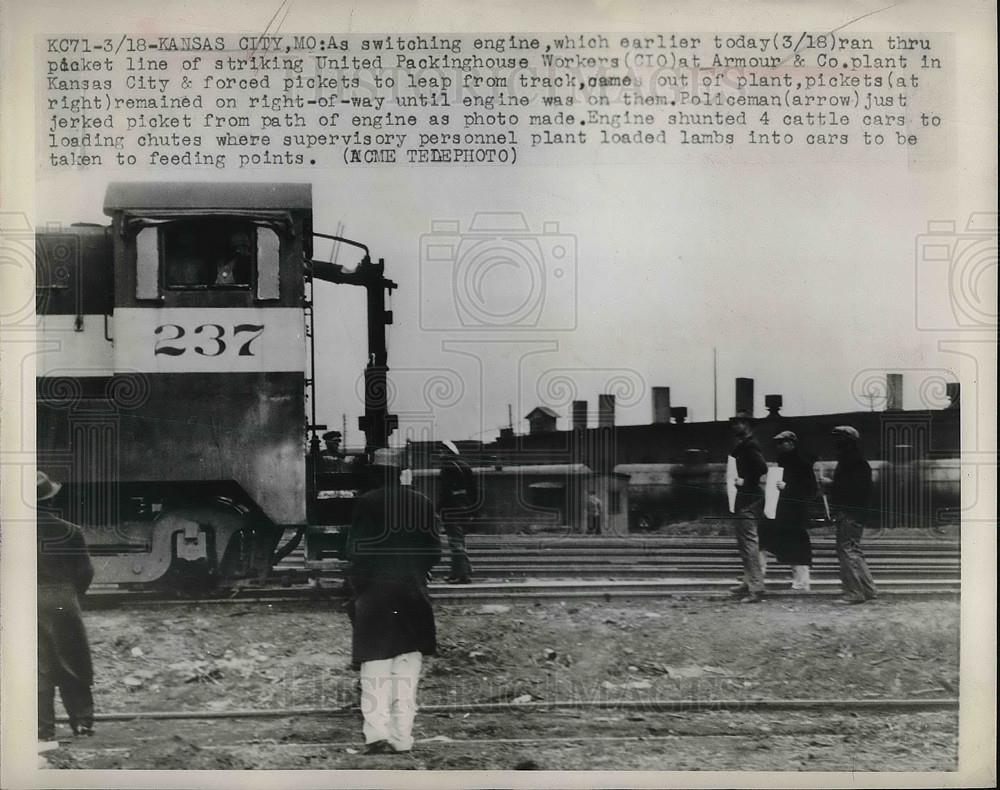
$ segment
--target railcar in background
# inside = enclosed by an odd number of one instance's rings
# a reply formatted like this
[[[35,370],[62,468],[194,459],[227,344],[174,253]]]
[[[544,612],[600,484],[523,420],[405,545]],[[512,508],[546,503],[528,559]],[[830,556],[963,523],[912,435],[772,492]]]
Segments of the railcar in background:
[[[396,423],[385,402],[387,363],[385,293],[395,287],[362,243],[313,232],[311,188],[308,184],[121,183],[109,185],[103,206],[111,225],[78,225],[37,233],[37,455],[39,468],[65,484],[56,504],[67,518],[83,526],[101,582],[146,585],[195,578],[206,582],[262,576],[304,536],[314,539],[313,555],[323,552],[326,520],[346,522],[360,472],[321,476],[316,418],[315,353],[312,343],[313,281],[318,280],[364,287],[367,291],[368,337],[364,417],[359,420],[368,449],[385,444]],[[360,247],[365,256],[354,269],[311,260],[315,236]],[[341,495],[325,497],[326,505],[317,494],[321,484]],[[289,529],[293,537],[279,548]]]
[[[629,529],[636,532],[667,529],[673,524],[707,518],[723,519],[728,516],[725,489],[726,463],[705,463],[703,451],[689,451],[686,463],[644,463],[620,464],[614,467],[616,473],[628,476]],[[938,529],[959,523],[961,510],[961,490],[960,461],[957,457],[916,461],[908,463],[872,460],[873,491],[866,526],[877,529],[900,527]],[[827,460],[814,463],[814,471],[818,477],[832,478],[836,462]],[[810,517],[818,524],[825,520],[825,507],[818,497],[809,506]]]

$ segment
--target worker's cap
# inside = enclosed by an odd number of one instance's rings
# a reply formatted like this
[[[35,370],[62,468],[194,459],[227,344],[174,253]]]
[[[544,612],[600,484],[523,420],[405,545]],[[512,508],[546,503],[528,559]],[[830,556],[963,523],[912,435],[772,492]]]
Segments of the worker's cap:
[[[404,454],[401,449],[389,448],[380,448],[373,451],[372,465],[380,467],[401,469],[405,466],[404,461]]]
[[[833,428],[831,432],[833,436],[841,436],[848,437],[857,442],[860,438],[860,434],[854,427],[846,425],[841,425]]]
[[[749,423],[753,423],[753,417],[751,413],[746,411],[741,410],[736,412],[733,416],[729,418],[729,422],[736,422],[740,421]]]
[[[342,438],[342,434],[340,431],[332,430],[322,434],[322,440],[329,441],[335,439],[339,440]]]
[[[794,443],[798,443],[798,437],[793,431],[787,430],[780,432],[773,437],[774,442],[778,442],[789,441]]]
[[[36,497],[39,502],[53,498],[60,491],[62,486],[60,483],[52,481],[43,471],[37,471],[36,493]]]

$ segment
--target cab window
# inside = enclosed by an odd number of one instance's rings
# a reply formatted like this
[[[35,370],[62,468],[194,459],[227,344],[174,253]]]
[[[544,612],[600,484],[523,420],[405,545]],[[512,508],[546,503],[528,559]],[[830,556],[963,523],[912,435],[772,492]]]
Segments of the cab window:
[[[168,223],[160,228],[164,269],[164,284],[169,289],[193,289],[250,290],[256,262],[256,228],[251,221],[221,221],[217,218],[208,220],[192,220]]]

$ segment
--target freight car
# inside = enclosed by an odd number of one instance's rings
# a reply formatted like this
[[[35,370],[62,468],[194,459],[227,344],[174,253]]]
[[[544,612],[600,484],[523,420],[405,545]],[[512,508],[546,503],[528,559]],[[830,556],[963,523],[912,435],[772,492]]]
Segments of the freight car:
[[[632,531],[651,531],[676,523],[708,517],[723,518],[727,517],[725,485],[726,463],[705,463],[703,451],[690,451],[686,463],[652,463],[620,464],[614,467],[616,473],[628,476],[629,526]],[[941,458],[903,463],[872,460],[873,492],[867,523],[872,528],[910,527],[935,528],[959,522],[961,494],[960,463],[959,458]],[[818,461],[813,465],[817,476],[831,478],[836,464],[832,461]],[[811,516],[820,522],[825,516],[821,499],[812,503]]]
[[[327,530],[306,531],[325,518],[344,521],[359,473],[320,475],[312,319],[314,280],[364,287],[368,295],[368,362],[365,371],[365,415],[358,420],[368,449],[385,444],[396,423],[385,402],[387,365],[385,293],[396,287],[361,243],[313,231],[311,186],[304,184],[122,183],[108,186],[103,207],[111,225],[75,225],[36,234],[37,394],[37,466],[65,484],[57,505],[84,528],[101,582],[145,585],[193,578],[208,582],[263,575],[305,535],[317,555]],[[315,237],[363,249],[362,261],[353,270],[312,259]],[[341,496],[317,497],[321,483]],[[283,535],[290,530],[294,536],[279,548]]]

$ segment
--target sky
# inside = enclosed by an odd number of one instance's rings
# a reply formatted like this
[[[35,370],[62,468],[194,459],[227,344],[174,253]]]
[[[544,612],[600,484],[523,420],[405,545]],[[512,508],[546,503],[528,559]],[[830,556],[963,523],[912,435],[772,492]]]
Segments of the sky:
[[[524,430],[523,417],[538,404],[552,406],[569,426],[570,400],[587,399],[594,420],[599,392],[616,392],[620,425],[650,422],[652,386],[670,386],[672,405],[687,405],[692,421],[713,418],[713,348],[717,355],[719,417],[726,418],[734,408],[734,377],[755,378],[755,410],[762,414],[764,394],[782,393],[787,415],[879,408],[865,393],[880,390],[886,371],[903,371],[906,408],[941,407],[945,402],[932,380],[957,381],[957,360],[938,349],[939,334],[918,329],[918,277],[916,256],[928,219],[957,219],[964,226],[961,194],[935,173],[913,173],[893,162],[868,168],[864,180],[856,169],[826,164],[711,167],[698,162],[435,171],[343,171],[312,174],[315,229],[360,240],[386,262],[386,273],[400,285],[390,299],[395,323],[388,329],[391,403],[406,436],[492,439],[512,408],[515,429]],[[316,283],[319,421],[339,427],[346,413],[349,443],[356,439],[366,341],[362,290]],[[99,197],[108,178],[76,179],[40,178],[39,215],[60,221],[103,221]],[[479,236],[470,226],[480,212],[501,213],[508,231]],[[335,260],[350,268],[358,259],[354,248],[341,247]],[[505,310],[519,328],[483,324]],[[431,260],[431,249],[451,246],[445,261]],[[292,169],[271,177],[305,181]],[[319,242],[316,256],[329,259],[334,251]],[[478,263],[482,290],[473,291]]]

